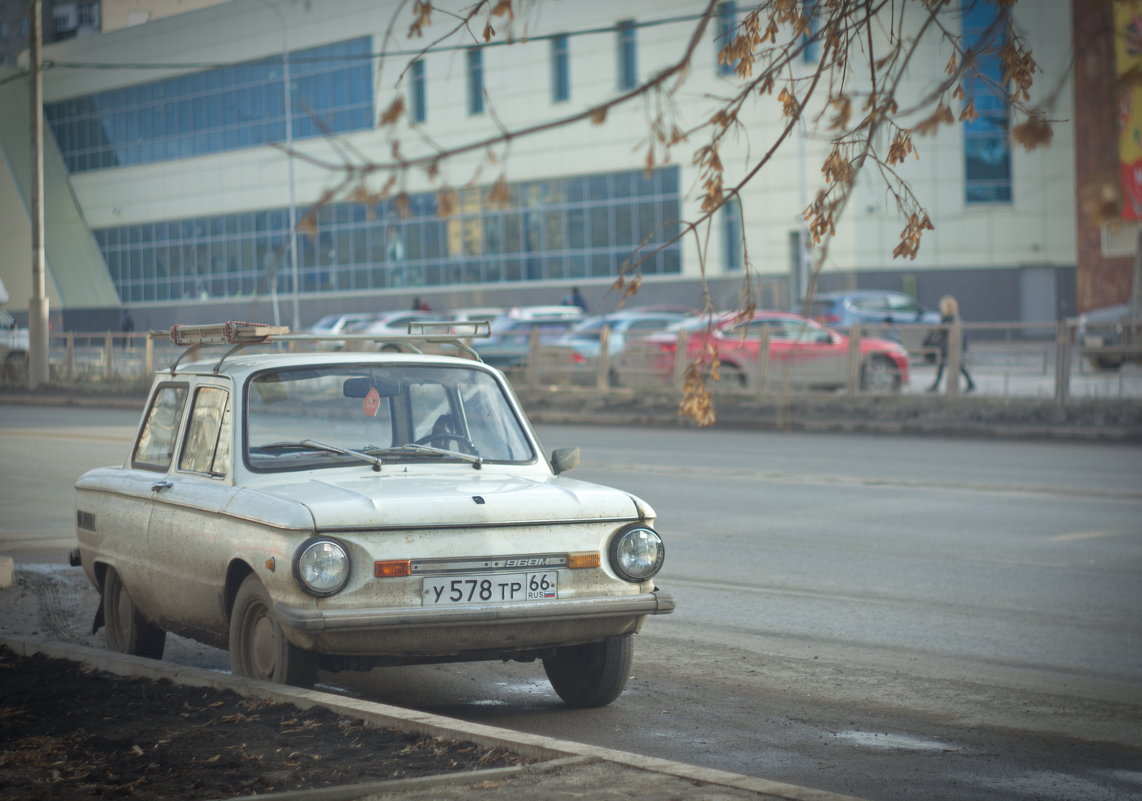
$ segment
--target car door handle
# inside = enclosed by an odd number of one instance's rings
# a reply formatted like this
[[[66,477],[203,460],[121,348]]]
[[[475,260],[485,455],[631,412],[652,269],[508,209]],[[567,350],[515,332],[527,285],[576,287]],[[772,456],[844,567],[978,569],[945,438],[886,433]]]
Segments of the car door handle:
[[[157,493],[163,490],[171,488],[173,486],[173,482],[167,480],[164,480],[153,483],[151,488],[153,493]]]

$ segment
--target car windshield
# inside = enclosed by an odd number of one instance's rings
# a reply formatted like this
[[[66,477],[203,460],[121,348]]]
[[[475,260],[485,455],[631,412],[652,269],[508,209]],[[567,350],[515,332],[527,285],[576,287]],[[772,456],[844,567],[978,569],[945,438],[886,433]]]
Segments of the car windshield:
[[[365,463],[380,467],[393,462],[458,462],[479,465],[485,462],[528,463],[535,459],[534,451],[499,382],[482,370],[459,366],[371,365],[314,366],[266,371],[253,376],[246,392],[245,452],[247,465],[255,471],[305,470]]]

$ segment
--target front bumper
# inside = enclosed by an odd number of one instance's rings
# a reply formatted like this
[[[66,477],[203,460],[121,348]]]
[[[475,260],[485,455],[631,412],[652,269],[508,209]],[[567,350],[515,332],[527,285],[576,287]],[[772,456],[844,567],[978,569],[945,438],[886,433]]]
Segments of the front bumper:
[[[492,649],[513,651],[590,641],[636,632],[647,615],[669,614],[675,609],[674,595],[658,590],[638,595],[504,604],[465,605],[443,609],[425,608],[326,610],[293,607],[282,603],[275,604],[275,614],[287,637],[302,648],[328,654],[391,655],[445,655]]]
[[[307,633],[369,631],[446,626],[546,622],[595,618],[642,616],[652,614],[669,614],[675,609],[675,602],[672,594],[657,590],[639,595],[505,604],[465,605],[443,609],[420,608],[346,610],[326,611],[293,607],[281,603],[275,604],[275,613],[280,624],[284,627]]]

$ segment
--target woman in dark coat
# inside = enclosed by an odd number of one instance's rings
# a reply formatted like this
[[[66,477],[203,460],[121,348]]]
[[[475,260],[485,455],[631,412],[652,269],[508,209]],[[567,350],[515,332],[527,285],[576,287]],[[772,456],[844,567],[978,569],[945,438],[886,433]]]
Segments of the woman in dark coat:
[[[938,365],[936,375],[932,385],[926,390],[930,392],[936,392],[943,375],[947,359],[949,331],[952,324],[959,322],[958,303],[954,297],[948,295],[941,298],[939,304],[942,326],[933,331],[926,340],[925,344],[931,347],[938,348]],[[965,392],[972,392],[975,388],[974,382],[961,357],[960,366],[960,371],[967,381]],[[962,333],[961,344],[961,356],[967,352],[968,346],[966,333]]]

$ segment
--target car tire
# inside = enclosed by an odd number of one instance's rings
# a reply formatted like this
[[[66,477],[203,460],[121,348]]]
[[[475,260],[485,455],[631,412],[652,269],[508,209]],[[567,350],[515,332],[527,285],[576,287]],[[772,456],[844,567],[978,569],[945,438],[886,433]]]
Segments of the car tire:
[[[546,674],[554,690],[568,706],[587,708],[604,706],[615,700],[623,691],[629,675],[633,652],[633,643],[630,634],[600,642],[559,648],[554,655],[544,658],[543,662]]]
[[[747,380],[746,375],[740,367],[731,363],[722,363],[719,367],[719,375],[720,379],[716,386],[723,389],[730,390],[740,390],[745,388],[747,384]]]
[[[287,640],[281,627],[272,612],[272,602],[268,592],[257,576],[249,575],[241,584],[236,595],[230,619],[229,642],[231,669],[233,674],[261,680],[307,688],[312,687],[316,680],[317,659],[315,654],[299,648]]]
[[[3,364],[3,379],[9,382],[19,384],[27,382],[28,372],[28,354],[25,352],[12,352],[6,357]]]
[[[883,356],[875,355],[862,364],[860,380],[861,390],[869,392],[899,392],[901,388],[901,377],[899,371],[889,358]]]
[[[1096,357],[1090,357],[1090,361],[1093,368],[1100,371],[1115,371],[1120,369],[1123,363],[1123,359],[1119,357],[1098,356]]]
[[[165,647],[166,632],[147,621],[134,604],[115,568],[109,567],[105,576],[102,595],[103,615],[107,645],[112,651],[161,660]]]

